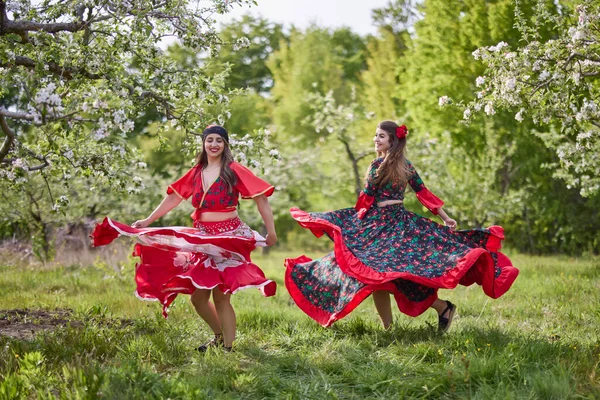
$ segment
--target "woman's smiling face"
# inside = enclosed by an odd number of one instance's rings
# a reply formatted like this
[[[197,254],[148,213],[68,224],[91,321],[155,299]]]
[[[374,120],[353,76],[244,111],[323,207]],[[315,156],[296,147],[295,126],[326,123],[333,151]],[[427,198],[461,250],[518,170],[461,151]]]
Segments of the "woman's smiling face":
[[[389,136],[387,132],[378,127],[376,131],[374,139],[375,149],[378,153],[385,153],[389,150],[390,146]]]
[[[210,134],[206,136],[204,143],[204,147],[206,154],[210,157],[217,157],[221,156],[224,150],[225,146],[225,141],[220,135],[216,134]]]

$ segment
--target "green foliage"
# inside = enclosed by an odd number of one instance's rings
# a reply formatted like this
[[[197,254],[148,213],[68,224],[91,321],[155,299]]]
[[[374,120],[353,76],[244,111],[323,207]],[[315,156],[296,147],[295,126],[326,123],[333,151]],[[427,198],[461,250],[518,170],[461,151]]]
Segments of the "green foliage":
[[[27,238],[41,261],[54,257],[53,236],[62,229],[82,229],[105,215],[128,221],[147,216],[163,197],[165,187],[189,168],[199,147],[198,134],[207,123],[223,123],[232,135],[235,157],[277,186],[272,203],[281,242],[298,241],[310,248],[315,244],[302,235],[288,213],[290,206],[317,211],[351,206],[370,157],[371,139],[377,120],[395,119],[409,127],[408,157],[414,162],[429,188],[446,202],[446,209],[465,227],[498,224],[505,228],[508,246],[531,253],[600,253],[598,208],[600,196],[593,193],[595,179],[595,65],[593,59],[566,58],[574,48],[589,58],[595,50],[595,34],[588,25],[595,22],[596,1],[576,10],[544,0],[475,0],[462,2],[395,0],[372,12],[378,35],[362,37],[347,29],[286,29],[261,17],[244,16],[216,30],[209,15],[248,1],[206,1],[192,13],[184,0],[166,3],[138,2],[136,11],[124,2],[96,4],[50,1],[43,5],[23,0],[2,4],[10,13],[0,39],[0,134],[8,145],[0,148],[0,238]],[[545,69],[553,74],[549,83],[526,102],[532,93],[523,90],[518,115],[506,86],[516,76],[538,77]],[[189,225],[190,205],[174,210],[156,224]],[[252,202],[243,202],[239,214],[256,229],[262,230],[262,222]],[[174,33],[182,39],[165,50],[159,45],[162,36]],[[421,213],[427,213],[410,194],[405,204]],[[45,24],[36,28],[24,28],[23,21]],[[451,101],[460,107],[439,107]],[[479,98],[467,106],[475,91]],[[175,28],[171,15],[181,19]],[[583,68],[578,79],[575,66]]]
[[[478,79],[481,89],[476,100],[469,103],[467,112],[483,110],[489,115],[494,115],[494,107],[516,111],[514,118],[519,121],[531,119],[534,123],[541,126],[542,131],[532,131],[556,156],[547,164],[555,169],[554,177],[565,180],[568,186],[580,188],[582,196],[586,197],[600,193],[600,181],[596,173],[600,167],[600,142],[598,138],[598,83],[597,51],[599,39],[596,28],[600,3],[593,1],[584,2],[576,8],[577,19],[573,18],[569,9],[563,6],[558,13],[554,2],[538,1],[530,19],[520,1],[514,11],[519,43],[499,41],[498,45],[478,48],[472,55],[486,64],[486,71]]]
[[[304,32],[293,29],[290,34],[289,44],[280,46],[279,51],[273,53],[267,64],[273,74],[274,84],[271,92],[275,106],[273,113],[273,122],[277,129],[276,134],[286,138],[292,145],[313,143],[318,137],[313,129],[302,125],[302,121],[310,114],[310,106],[305,98],[308,93],[316,91],[322,95],[332,90],[334,97],[342,102],[350,93],[351,87],[344,82],[356,81],[359,72],[357,68],[362,62],[364,45],[361,38],[346,30],[331,31],[311,26]]]
[[[0,124],[5,140],[0,152],[1,179],[18,183],[28,178],[24,172],[43,171],[60,174],[71,168],[85,175],[94,174],[96,180],[110,184],[114,190],[125,190],[131,167],[140,161],[139,154],[127,139],[135,134],[135,119],[151,107],[175,125],[196,132],[210,120],[203,108],[228,102],[223,93],[223,76],[219,74],[208,75],[202,66],[180,70],[174,60],[165,55],[159,46],[162,37],[174,33],[187,46],[198,52],[209,50],[220,43],[207,15],[215,11],[224,12],[225,6],[219,0],[190,12],[194,2],[181,0],[157,5],[150,0],[132,4],[121,2],[89,5],[79,1],[65,3],[52,1],[37,5],[27,1],[1,2],[0,66],[4,71],[0,79],[0,88],[20,88],[15,96],[5,97],[9,92],[4,91],[0,105]]]
[[[286,43],[287,38],[283,31],[283,27],[279,24],[271,22],[261,17],[256,17],[249,15],[244,15],[239,19],[223,25],[220,30],[219,36],[224,43],[234,44],[246,37],[249,43],[248,47],[231,45],[222,47],[215,59],[216,63],[213,68],[223,64],[231,64],[231,70],[225,82],[228,88],[250,88],[256,93],[264,93],[269,92],[273,85],[273,78],[266,64],[269,57],[272,53],[277,51],[282,43]]]
[[[436,315],[432,310],[415,319],[394,312],[395,323],[390,331],[381,329],[370,298],[349,316],[325,330],[297,309],[282,286],[275,297],[265,299],[255,290],[242,291],[231,298],[238,316],[238,337],[234,353],[211,352],[202,356],[193,349],[211,335],[208,328],[195,313],[186,295],[176,299],[168,320],[161,319],[158,304],[139,301],[133,295],[133,278],[122,280],[107,279],[97,268],[28,269],[0,266],[0,303],[6,308],[29,308],[30,316],[39,308],[54,309],[73,308],[64,325],[37,334],[26,340],[0,336],[0,398],[287,398],[495,398],[500,393],[507,398],[595,398],[600,396],[598,369],[600,350],[598,299],[593,295],[600,280],[597,258],[534,257],[510,255],[522,273],[510,291],[498,300],[487,299],[478,287],[460,288],[439,294],[458,305],[458,315],[449,334],[440,336],[435,333]],[[299,251],[258,256],[253,260],[280,284],[283,280],[283,259]],[[30,323],[35,329],[49,320],[22,317],[10,323]],[[60,296],[53,293],[50,288],[61,285],[66,288]]]
[[[442,193],[448,209],[466,224],[501,224],[508,230],[507,241],[511,245],[528,252],[550,252],[557,251],[577,254],[593,248],[597,252],[596,241],[582,231],[576,221],[597,203],[596,199],[584,200],[569,188],[556,182],[556,174],[552,167],[558,161],[555,153],[548,151],[541,137],[549,133],[539,131],[530,119],[520,124],[511,113],[501,112],[485,107],[489,117],[476,116],[473,108],[439,107],[451,101],[459,104],[472,98],[485,67],[474,58],[472,53],[480,47],[504,41],[517,46],[521,36],[516,26],[515,7],[512,1],[487,2],[477,1],[462,3],[431,0],[423,3],[424,18],[415,24],[415,38],[399,63],[401,67],[399,92],[402,113],[407,115],[412,134],[408,150],[426,156],[424,160],[412,157],[413,162],[433,176],[427,183],[437,192]],[[530,22],[534,17],[534,1],[521,2],[522,18]],[[548,38],[554,33],[541,25],[536,31],[539,37]],[[435,146],[423,154],[422,143],[434,139]],[[590,218],[583,225],[587,228],[598,226],[598,218]],[[557,228],[557,221],[568,221],[569,228]],[[580,205],[574,209],[570,204]]]
[[[398,67],[396,61],[400,58],[403,49],[398,46],[396,38],[393,33],[382,29],[378,38],[371,38],[367,46],[368,51],[367,68],[362,72],[361,79],[363,83],[363,97],[364,108],[373,113],[376,121],[395,119],[399,112],[399,97],[397,92],[397,88],[399,83],[398,76]]]

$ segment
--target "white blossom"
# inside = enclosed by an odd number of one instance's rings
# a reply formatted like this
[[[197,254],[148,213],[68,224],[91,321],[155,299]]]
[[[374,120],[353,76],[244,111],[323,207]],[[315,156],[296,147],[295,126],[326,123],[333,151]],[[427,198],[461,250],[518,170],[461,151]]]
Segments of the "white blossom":
[[[539,76],[539,80],[542,81],[543,81],[549,78],[550,77],[550,73],[548,71],[544,70]]]
[[[506,81],[506,87],[507,89],[513,91],[516,86],[516,80],[515,78],[511,78]]]
[[[490,46],[489,49],[492,52],[498,52],[502,50],[503,48],[508,46],[508,44],[507,43],[502,41],[503,42],[499,42],[496,46]]]
[[[515,119],[520,122],[522,122],[524,119],[523,114],[524,110],[522,107],[516,115],[515,114]]]
[[[129,132],[133,130],[135,126],[134,122],[131,120],[127,120],[122,126],[122,131],[125,132]]]
[[[485,78],[481,76],[480,76],[478,77],[477,77],[475,82],[477,87],[478,87],[484,84],[485,82]]]
[[[449,97],[447,96],[441,96],[438,101],[438,105],[441,107],[445,105],[449,102]]]
[[[471,114],[471,110],[470,108],[466,108],[463,113],[463,119],[468,120],[470,118]]]
[[[279,151],[275,149],[271,149],[269,152],[269,155],[272,157],[279,157]]]
[[[495,113],[495,111],[492,103],[491,102],[487,102],[484,108],[484,110],[487,115],[494,115]]]
[[[236,51],[239,50],[243,48],[247,48],[250,46],[250,42],[248,38],[247,37],[243,37],[238,39],[237,40],[233,45],[233,49]]]
[[[14,160],[13,161],[12,163],[13,167],[14,167],[23,169],[25,166],[25,164],[23,160],[24,159],[18,158]]]
[[[254,168],[260,168],[260,164],[257,160],[253,159],[249,161],[250,165]]]

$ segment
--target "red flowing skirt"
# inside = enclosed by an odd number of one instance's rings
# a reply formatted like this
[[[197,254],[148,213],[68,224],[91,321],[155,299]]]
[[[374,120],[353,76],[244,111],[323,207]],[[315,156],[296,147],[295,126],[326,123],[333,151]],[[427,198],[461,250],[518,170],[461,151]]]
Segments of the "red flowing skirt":
[[[179,293],[191,294],[197,289],[211,289],[218,288],[226,294],[249,288],[259,288],[264,296],[274,296],[276,291],[276,283],[266,278],[262,270],[251,261],[250,254],[255,248],[266,246],[265,239],[238,218],[216,222],[205,222],[195,221],[195,227],[134,228],[106,217],[103,222],[95,227],[92,236],[94,247],[108,244],[122,234],[136,239],[133,255],[139,257],[140,261],[136,266],[136,295],[143,300],[159,301],[163,306],[163,315],[167,317],[168,308]]]
[[[347,315],[374,291],[389,291],[394,295],[400,311],[410,316],[418,316],[430,307],[437,298],[438,288],[452,289],[460,285],[480,284],[486,296],[496,299],[507,292],[520,272],[512,264],[509,258],[499,251],[504,236],[502,227],[496,226],[476,229],[455,231],[404,209],[403,205],[392,205],[383,208],[372,207],[363,219],[359,218],[354,207],[322,213],[308,213],[296,208],[291,208],[291,215],[299,224],[319,237],[325,234],[334,242],[334,252],[316,260],[303,256],[285,260],[286,272],[285,284],[296,304],[308,315],[322,325],[327,327]]]

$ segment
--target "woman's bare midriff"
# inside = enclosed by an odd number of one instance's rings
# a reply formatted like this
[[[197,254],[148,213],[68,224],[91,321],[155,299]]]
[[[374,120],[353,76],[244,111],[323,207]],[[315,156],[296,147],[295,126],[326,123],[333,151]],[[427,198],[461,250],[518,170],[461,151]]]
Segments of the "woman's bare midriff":
[[[377,205],[379,208],[383,207],[396,204],[401,204],[404,202],[401,200],[385,200],[387,201],[378,202]]]
[[[238,215],[237,211],[232,211],[228,212],[203,212],[200,214],[199,221],[204,222],[216,222],[228,220],[237,217]]]

